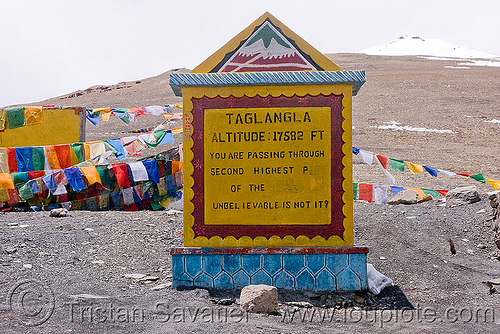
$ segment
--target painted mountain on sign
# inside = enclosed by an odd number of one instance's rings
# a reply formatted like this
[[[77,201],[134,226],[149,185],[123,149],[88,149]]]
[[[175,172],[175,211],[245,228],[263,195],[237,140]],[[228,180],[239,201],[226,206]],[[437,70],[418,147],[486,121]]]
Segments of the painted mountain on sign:
[[[292,43],[273,26],[269,21],[265,21],[233,54],[219,69],[218,72],[248,72],[271,71],[302,71],[319,70],[310,63]]]

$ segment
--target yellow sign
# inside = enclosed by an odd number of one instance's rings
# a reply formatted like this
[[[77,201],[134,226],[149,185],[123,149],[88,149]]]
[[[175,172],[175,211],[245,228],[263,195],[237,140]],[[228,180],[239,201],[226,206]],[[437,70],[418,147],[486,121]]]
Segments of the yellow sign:
[[[289,107],[285,108],[254,108],[204,109],[204,163],[205,225],[331,225],[331,112],[329,107]]]

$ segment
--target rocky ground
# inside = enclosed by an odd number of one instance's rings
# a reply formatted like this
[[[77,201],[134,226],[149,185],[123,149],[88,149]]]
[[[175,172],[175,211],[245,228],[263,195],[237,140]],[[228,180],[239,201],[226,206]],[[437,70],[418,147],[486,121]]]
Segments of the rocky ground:
[[[182,212],[178,210],[159,212],[71,212],[69,217],[49,217],[49,212],[3,213],[0,228],[1,247],[0,260],[0,325],[3,333],[33,332],[38,333],[146,332],[151,333],[183,332],[223,332],[235,330],[247,333],[334,332],[346,330],[355,332],[394,331],[411,333],[417,330],[425,333],[446,332],[488,332],[496,328],[500,311],[499,295],[491,292],[484,282],[500,277],[498,250],[493,242],[490,224],[487,220],[490,210],[489,203],[484,196],[480,202],[453,208],[440,207],[436,201],[406,206],[385,206],[355,202],[355,223],[356,243],[370,247],[368,259],[378,270],[394,280],[396,286],[385,289],[378,297],[369,293],[306,295],[280,292],[280,312],[272,315],[244,314],[238,310],[238,294],[216,293],[200,290],[171,290],[171,266],[170,247],[182,246]],[[39,316],[20,317],[16,307],[21,291],[34,291],[51,301],[49,287],[53,294],[54,308],[51,316],[43,324],[33,327],[20,324],[19,320],[32,324],[43,320],[44,308]],[[22,286],[15,284],[35,278],[40,283]],[[38,311],[38,303],[28,301],[28,311]],[[449,238],[455,242],[456,254],[450,253]],[[496,312],[494,316],[488,313],[485,322],[481,309]]]
[[[182,245],[182,205],[177,201],[170,211],[156,212],[70,212],[70,217],[50,217],[48,212],[17,213],[13,212],[0,213],[0,333],[136,333],[204,332],[212,333],[236,331],[244,333],[400,332],[409,333],[494,332],[500,322],[500,297],[483,282],[500,277],[499,250],[494,243],[491,223],[487,221],[491,208],[485,194],[479,202],[453,208],[444,207],[437,201],[408,205],[389,206],[355,202],[354,209],[355,243],[371,248],[367,259],[378,270],[394,280],[395,285],[375,297],[369,293],[325,295],[280,293],[280,312],[272,315],[239,313],[237,294],[217,294],[203,290],[171,290],[171,263],[169,248]],[[344,69],[367,69],[367,82],[353,101],[353,144],[357,147],[391,157],[459,172],[475,172],[500,180],[499,142],[495,139],[500,130],[500,124],[483,122],[498,117],[500,68],[472,67],[468,69],[452,69],[459,62],[423,59],[416,57],[381,57],[358,55],[337,54],[329,56]],[[181,102],[169,91],[168,72],[157,77],[103,88],[98,87],[45,101],[42,104],[128,107]],[[394,172],[398,185],[439,189],[451,189],[460,185],[477,185],[481,193],[492,189],[466,177],[450,178]],[[137,124],[126,125],[117,119],[95,126],[87,124],[87,140],[119,137],[121,132],[160,124],[158,118],[142,116]],[[354,162],[354,182],[388,184],[376,167],[363,164],[356,156]],[[408,126],[453,130],[452,134],[384,130],[375,127],[393,120]],[[453,240],[457,254],[451,254],[449,239]],[[19,309],[19,300],[25,298],[25,310]],[[38,299],[54,308],[39,307]]]

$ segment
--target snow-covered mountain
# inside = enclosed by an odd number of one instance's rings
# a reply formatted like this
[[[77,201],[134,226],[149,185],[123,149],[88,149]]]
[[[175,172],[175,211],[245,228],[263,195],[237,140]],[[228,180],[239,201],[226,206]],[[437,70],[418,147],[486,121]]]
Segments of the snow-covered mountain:
[[[428,56],[454,58],[480,58],[485,59],[496,58],[500,58],[500,56],[452,43],[436,38],[426,38],[411,36],[401,36],[399,38],[387,43],[367,48],[359,52],[371,55],[405,56]]]

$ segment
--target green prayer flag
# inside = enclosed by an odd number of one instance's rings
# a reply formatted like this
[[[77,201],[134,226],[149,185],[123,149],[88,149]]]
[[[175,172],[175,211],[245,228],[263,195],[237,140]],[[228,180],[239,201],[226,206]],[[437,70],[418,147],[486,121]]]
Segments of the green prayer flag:
[[[487,183],[487,182],[483,175],[481,174],[477,174],[473,175],[470,175],[470,178],[472,178],[478,181],[483,183]]]
[[[443,195],[438,192],[434,190],[430,189],[426,189],[422,188],[422,190],[426,195],[430,195],[434,198],[440,197]]]
[[[394,170],[400,171],[404,171],[404,161],[391,158],[389,158],[391,165]]]
[[[101,184],[106,187],[109,188],[111,185],[111,178],[109,174],[109,170],[108,170],[107,166],[99,166],[99,165],[95,167],[97,171],[101,180]]]
[[[17,173],[12,173],[11,175],[13,179],[14,184],[17,185],[22,184],[20,183],[25,183],[29,181],[29,177],[28,172],[15,172]]]
[[[75,153],[79,161],[80,162],[81,162],[85,161],[84,154],[83,149],[84,151],[83,144],[84,143],[73,143],[69,145],[71,146],[71,147]]]
[[[33,147],[32,153],[33,163],[33,170],[36,171],[40,171],[45,169],[45,152],[44,147]]]
[[[7,108],[5,109],[7,122],[9,128],[11,129],[21,127],[25,125],[25,122],[24,107],[10,107],[12,108]]]
[[[29,184],[27,183],[23,184],[18,190],[19,195],[22,200],[25,200],[30,199],[34,197],[32,190]]]
[[[155,202],[151,202],[150,205],[152,209],[152,210],[156,211],[164,209],[159,203]]]
[[[358,198],[356,197],[358,197],[357,193],[358,195],[358,183],[353,183],[353,200],[357,200]]]
[[[156,143],[150,143],[146,142],[146,145],[153,148],[158,146],[165,136],[167,132],[162,130],[160,131],[154,132],[152,136],[156,138]]]

